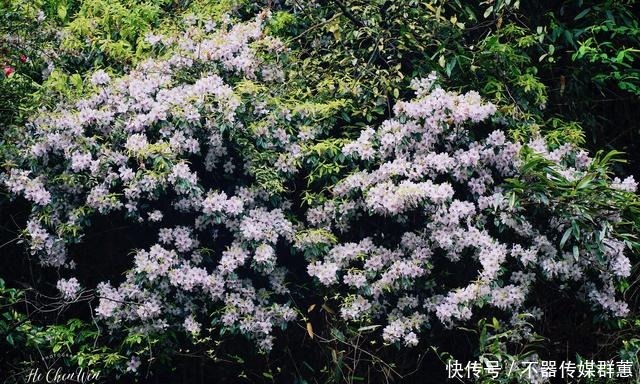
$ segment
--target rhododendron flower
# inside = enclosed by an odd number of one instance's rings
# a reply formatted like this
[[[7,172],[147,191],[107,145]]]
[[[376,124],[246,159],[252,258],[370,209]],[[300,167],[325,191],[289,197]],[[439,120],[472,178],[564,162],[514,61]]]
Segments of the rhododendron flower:
[[[127,371],[136,373],[141,364],[141,360],[136,356],[133,356],[127,363]]]
[[[74,277],[67,280],[65,279],[60,279],[57,283],[57,289],[61,292],[62,296],[65,300],[72,300],[76,298],[81,287],[77,279]]]

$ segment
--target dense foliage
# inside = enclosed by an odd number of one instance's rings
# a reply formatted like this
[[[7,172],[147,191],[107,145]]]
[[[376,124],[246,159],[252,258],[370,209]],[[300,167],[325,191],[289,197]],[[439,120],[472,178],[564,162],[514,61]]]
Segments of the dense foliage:
[[[208,374],[232,381],[295,383],[424,380],[427,371],[435,383],[447,380],[446,360],[499,361],[504,367],[539,360],[625,360],[640,376],[637,287],[640,208],[633,172],[637,165],[634,115],[640,97],[638,5],[633,1],[584,2],[452,1],[267,1],[7,0],[0,2],[0,102],[0,172],[3,270],[0,276],[0,378],[17,383],[34,367],[54,365],[99,372],[103,380],[203,382]],[[476,382],[543,382],[548,378],[496,375],[484,370],[474,377]],[[600,106],[615,102],[613,111]]]

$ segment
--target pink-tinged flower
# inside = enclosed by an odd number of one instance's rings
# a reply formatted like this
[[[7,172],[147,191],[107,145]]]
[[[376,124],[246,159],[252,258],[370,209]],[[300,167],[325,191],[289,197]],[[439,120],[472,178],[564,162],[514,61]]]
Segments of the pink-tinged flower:
[[[27,56],[23,54],[21,54],[20,57],[20,61],[23,63],[29,62],[27,61],[29,60]]]
[[[56,287],[60,292],[64,300],[72,300],[76,299],[81,288],[81,287],[77,279],[74,277],[69,279],[60,279],[57,283]]]
[[[7,65],[5,65],[3,69],[6,77],[10,77],[15,71],[16,70],[12,67]]]
[[[127,372],[137,372],[137,371],[141,364],[141,362],[139,358],[135,356],[133,356],[127,363]]]

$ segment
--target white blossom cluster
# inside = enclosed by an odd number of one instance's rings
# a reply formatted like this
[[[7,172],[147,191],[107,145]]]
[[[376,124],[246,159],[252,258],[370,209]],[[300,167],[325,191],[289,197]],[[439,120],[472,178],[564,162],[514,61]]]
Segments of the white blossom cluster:
[[[64,300],[72,300],[76,298],[81,288],[81,287],[76,277],[68,279],[60,279],[57,283],[56,287],[60,292]]]

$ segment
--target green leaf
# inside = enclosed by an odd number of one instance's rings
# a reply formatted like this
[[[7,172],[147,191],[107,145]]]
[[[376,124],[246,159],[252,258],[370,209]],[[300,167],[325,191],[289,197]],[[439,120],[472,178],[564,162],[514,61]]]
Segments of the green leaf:
[[[332,328],[331,331],[331,335],[340,341],[344,341],[346,339],[344,334],[339,330],[336,328]]]
[[[57,14],[60,19],[60,20],[64,21],[66,19],[67,13],[67,7],[66,3],[62,2],[58,4],[57,10]]]
[[[586,8],[586,9],[582,11],[577,15],[574,18],[574,20],[578,20],[582,18],[588,14],[590,12],[591,8]]]
[[[577,240],[580,238],[580,229],[577,221],[576,220],[572,220],[571,222],[571,226],[573,233],[574,238]]]
[[[380,327],[382,325],[372,325],[368,326],[361,327],[357,330],[360,332],[373,330]]]
[[[564,246],[566,243],[571,234],[572,230],[572,229],[570,226],[564,233],[560,242],[560,249],[564,248]]]
[[[81,76],[78,74],[74,74],[70,76],[69,80],[70,82],[75,88],[78,92],[82,91],[83,86],[83,82]]]
[[[483,15],[484,18],[487,18],[493,11],[494,7],[493,6],[489,6],[491,7],[488,7],[485,11]]]
[[[592,179],[591,177],[586,177],[581,180],[580,181],[576,187],[576,189],[580,190],[585,188],[591,183]]]

